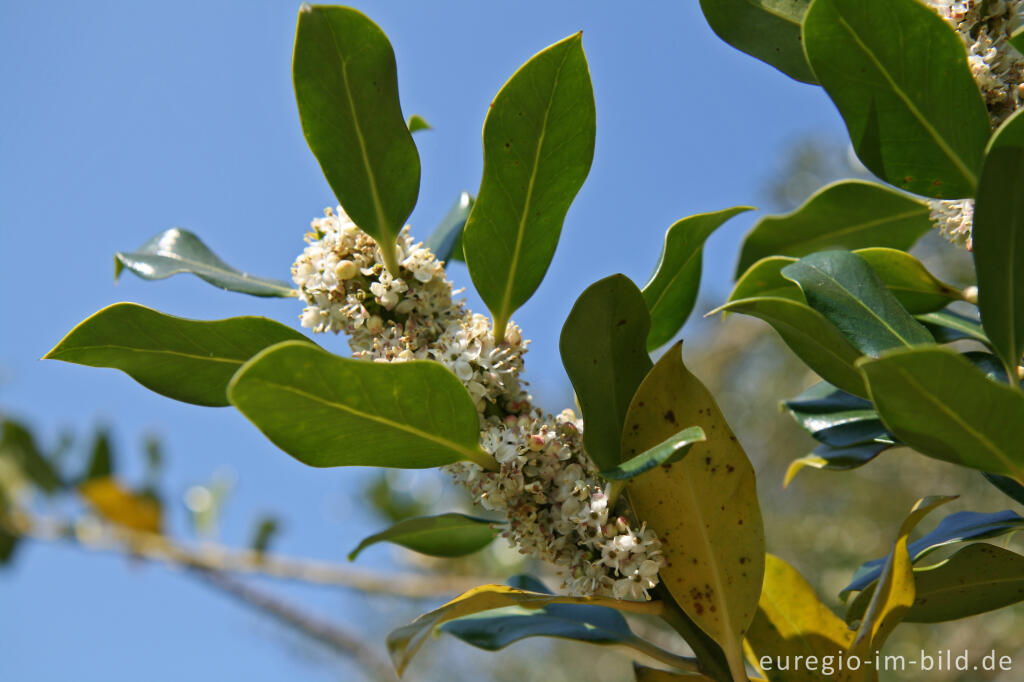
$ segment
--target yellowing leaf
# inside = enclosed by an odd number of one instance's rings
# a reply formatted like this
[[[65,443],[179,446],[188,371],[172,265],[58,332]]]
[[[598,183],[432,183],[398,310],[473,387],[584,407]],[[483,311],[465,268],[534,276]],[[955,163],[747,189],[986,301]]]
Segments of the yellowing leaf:
[[[412,658],[430,634],[443,623],[477,613],[510,606],[517,606],[527,609],[540,609],[550,604],[584,604],[610,607],[622,611],[653,615],[659,615],[662,610],[662,602],[638,602],[599,597],[571,597],[521,590],[501,585],[484,585],[470,590],[435,610],[419,616],[410,624],[391,632],[387,639],[387,646],[395,668],[400,676]]]
[[[865,661],[883,645],[887,638],[914,604],[916,592],[912,561],[907,546],[909,535],[924,516],[937,507],[954,500],[956,496],[933,496],[920,499],[901,526],[894,546],[887,559],[874,594],[849,652]],[[841,680],[861,679],[857,677],[845,677]]]
[[[767,656],[774,660],[791,661],[797,656],[833,656],[849,647],[855,637],[846,624],[819,600],[813,589],[796,570],[782,559],[769,554],[766,558],[764,584],[756,614],[746,634],[745,645],[748,659],[771,682],[818,682],[821,678],[821,670],[792,667],[784,674],[770,666],[762,669],[759,663],[761,656]]]
[[[747,680],[743,670],[742,637],[755,613],[762,584],[764,565],[764,534],[753,468],[706,387],[688,371],[682,361],[681,342],[667,352],[643,381],[628,410],[623,437],[622,458],[627,460],[665,440],[685,426],[701,426],[708,440],[695,443],[687,456],[678,462],[652,470],[630,482],[627,490],[638,519],[659,534],[667,562],[660,574],[668,591],[691,619],[723,648],[735,680]]]
[[[101,517],[116,525],[137,531],[159,534],[162,528],[162,513],[160,504],[153,499],[125,490],[115,478],[104,477],[89,480],[79,485],[79,492]]]

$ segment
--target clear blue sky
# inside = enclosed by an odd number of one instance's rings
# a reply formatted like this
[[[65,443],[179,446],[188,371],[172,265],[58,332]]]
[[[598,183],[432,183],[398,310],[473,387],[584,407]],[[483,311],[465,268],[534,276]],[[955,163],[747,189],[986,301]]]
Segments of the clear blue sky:
[[[280,550],[338,561],[371,527],[351,499],[363,471],[308,469],[279,452],[235,412],[177,404],[148,392],[118,372],[37,360],[75,324],[104,305],[128,299],[181,316],[208,319],[256,313],[297,325],[296,301],[258,299],[220,291],[185,275],[153,284],[128,276],[114,287],[111,255],[174,225],[194,230],[227,261],[249,272],[286,279],[309,221],[334,200],[301,136],[290,80],[290,57],[298,2],[280,1],[138,3],[3,0],[0,4],[0,282],[0,410],[30,421],[51,442],[61,426],[86,434],[97,422],[113,424],[126,470],[138,472],[137,444],[151,430],[163,436],[168,457],[167,490],[176,496],[223,465],[240,475],[222,530],[227,542],[245,543],[252,517],[265,510],[279,511],[288,525]],[[753,202],[789,142],[804,132],[841,136],[841,121],[822,92],[787,78],[719,41],[705,24],[695,2],[378,2],[355,3],[383,27],[395,46],[404,112],[422,114],[435,128],[416,136],[423,164],[420,200],[411,220],[415,235],[423,239],[462,189],[476,191],[481,167],[480,130],[489,101],[519,64],[550,43],[581,29],[595,87],[598,121],[597,151],[591,174],[568,216],[559,250],[541,289],[515,317],[534,341],[527,360],[534,393],[552,410],[568,395],[557,352],[557,333],[574,300],[589,282],[620,271],[642,284],[656,262],[665,230],[676,218]],[[310,650],[289,648],[250,613],[174,572],[64,548],[30,545],[0,578],[0,678],[8,680],[220,680],[345,679],[345,670],[306,661]],[[711,239],[706,257],[705,295],[725,293],[741,236],[754,219],[744,215]],[[382,605],[335,591],[283,588],[279,591],[325,615],[353,624]],[[391,555],[383,548],[365,554],[368,564],[385,566]],[[384,611],[380,631],[402,615]],[[458,284],[470,284],[464,269],[450,272]],[[183,528],[184,512],[174,509],[174,525]],[[328,339],[328,346],[344,349],[343,339]]]

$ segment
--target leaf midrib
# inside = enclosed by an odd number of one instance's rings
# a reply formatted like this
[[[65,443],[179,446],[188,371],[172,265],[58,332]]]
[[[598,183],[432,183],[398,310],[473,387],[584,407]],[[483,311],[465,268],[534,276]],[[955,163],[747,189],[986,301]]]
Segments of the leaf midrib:
[[[820,244],[828,245],[837,237],[841,237],[855,232],[868,230],[889,223],[894,223],[917,216],[925,217],[928,209],[918,208],[913,210],[852,224],[823,236],[819,234],[807,240],[795,240],[774,245],[774,249],[788,249],[794,246],[801,246]],[[789,222],[789,218],[779,218],[771,221],[775,223]],[[810,246],[807,253],[821,250]]]
[[[209,264],[204,262],[180,256],[171,252],[155,252],[151,253],[139,252],[118,252],[114,254],[123,265],[137,274],[141,274],[132,265],[124,261],[144,262],[149,258],[163,258],[183,264],[184,268],[168,274],[164,277],[182,272],[199,275],[201,273],[225,279],[238,279],[250,284],[258,284],[265,287],[288,292],[293,295],[296,290],[282,282],[255,276],[228,266],[226,268]]]
[[[47,358],[60,360],[62,355],[70,355],[79,351],[108,350],[155,355],[167,355],[201,361],[216,362],[241,366],[250,358],[237,359],[215,356],[199,355],[182,351],[177,351],[166,349],[149,349],[124,346],[113,344],[103,344],[101,345],[85,345],[75,346],[64,349],[56,349],[47,355]]]
[[[968,167],[959,156],[946,142],[931,123],[918,109],[892,77],[842,15],[838,7],[833,6],[839,23],[849,34],[865,55],[889,84],[896,95],[906,106],[909,111],[931,137],[968,183],[972,190],[977,188],[977,176],[970,171]]]
[[[570,54],[570,48],[566,50],[552,80],[551,91],[544,114],[540,134],[535,151],[534,160],[529,178],[524,206],[517,231],[515,244],[500,308],[500,319],[506,321],[510,318],[512,290],[518,268],[532,197],[540,164],[540,159],[547,130],[549,116],[555,97],[562,70]]]

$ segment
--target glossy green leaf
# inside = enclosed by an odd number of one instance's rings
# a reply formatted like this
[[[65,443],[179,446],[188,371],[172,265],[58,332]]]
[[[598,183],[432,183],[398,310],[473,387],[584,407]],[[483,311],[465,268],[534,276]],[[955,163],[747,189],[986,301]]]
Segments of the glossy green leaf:
[[[79,324],[43,358],[90,366],[119,369],[150,390],[173,399],[204,406],[228,406],[226,387],[233,374],[251,357],[268,346],[287,340],[299,340],[310,343],[303,335],[277,322],[261,317],[240,317],[214,321],[197,321],[170,316],[134,303],[118,303],[102,309]]]
[[[638,602],[600,597],[571,597],[534,592],[501,585],[483,585],[467,592],[438,608],[417,618],[410,624],[392,631],[387,638],[387,646],[394,666],[399,675],[403,673],[418,650],[438,627],[448,622],[478,613],[506,607],[515,606],[530,610],[542,609],[552,604],[575,604],[608,607],[626,612],[655,615],[659,614],[663,608],[661,602]]]
[[[647,344],[648,350],[654,350],[671,340],[683,326],[693,309],[697,297],[701,276],[703,247],[706,240],[718,227],[737,214],[755,209],[750,207],[739,206],[716,212],[694,215],[678,221],[668,229],[660,259],[654,273],[643,289],[643,296],[651,315],[651,329]]]
[[[532,610],[517,606],[510,606],[463,617],[443,624],[439,629],[474,646],[490,651],[496,651],[529,637],[552,637],[587,642],[593,644],[623,646],[682,670],[697,672],[696,661],[668,652],[636,636],[621,613],[609,607],[578,604],[549,604],[541,608]],[[518,580],[509,581],[513,587],[540,593],[551,594],[544,585],[528,576],[517,576]]]
[[[943,308],[953,301],[962,300],[962,291],[940,280],[930,273],[916,257],[901,250],[879,247],[858,249],[855,253],[867,262],[883,282],[885,286],[908,312],[915,315],[935,311]]]
[[[977,319],[948,310],[943,310],[915,316],[931,332],[938,343],[947,343],[958,340],[969,339],[979,341],[987,345],[990,343],[980,323]]]
[[[784,402],[784,404],[798,424],[820,442],[837,447],[843,447],[871,441],[881,436],[889,436],[876,412],[869,401],[839,390],[824,381],[813,386],[798,397]]]
[[[680,342],[665,354],[646,377],[631,402],[623,436],[623,459],[628,460],[666,440],[685,426],[695,424],[707,434],[707,441],[695,443],[687,456],[667,466],[658,467],[630,481],[625,489],[637,518],[658,534],[667,564],[659,572],[665,586],[684,613],[721,646],[734,679],[743,679],[742,638],[756,610],[764,571],[764,533],[753,467],[707,388],[684,366]]]
[[[913,605],[915,597],[915,584],[911,560],[907,550],[907,543],[909,535],[923,517],[935,508],[957,498],[946,496],[936,496],[920,499],[901,526],[892,550],[886,560],[881,573],[876,591],[867,607],[853,643],[849,651],[864,660],[872,653],[879,650],[893,630],[902,620]]]
[[[488,111],[483,130],[484,169],[478,197],[464,230],[463,247],[473,283],[494,317],[495,339],[503,339],[506,326],[513,312],[529,299],[542,280],[554,254],[567,211],[589,172],[594,152],[596,130],[595,107],[589,71],[582,46],[581,34],[575,34],[541,51],[524,64],[502,87]]]
[[[992,150],[998,147],[1024,147],[1024,119],[1021,115],[1024,111],[1024,109],[1019,109],[1006,119],[1002,123],[992,135],[988,143],[986,150],[986,155],[990,154]]]
[[[708,440],[702,428],[694,426],[682,430],[655,446],[637,455],[609,470],[599,473],[604,478],[610,480],[627,480],[640,475],[658,466],[667,466],[682,459],[690,450],[695,443]]]
[[[417,201],[420,181],[420,159],[401,110],[394,53],[385,33],[373,22],[358,10],[337,6],[305,6],[300,9],[293,58],[293,79],[301,124],[306,139],[339,203],[356,224],[378,241],[388,270],[397,275],[395,240]]]
[[[759,661],[764,656],[780,661],[792,660],[796,656],[832,656],[847,649],[853,641],[853,634],[842,620],[823,604],[805,579],[790,565],[778,557],[768,554],[766,558],[764,583],[757,611],[745,638],[748,661],[757,668],[767,681],[804,682],[818,682],[822,679],[818,670],[798,669],[794,666],[786,666],[792,669],[785,674],[773,669],[761,669]]]
[[[978,284],[978,305],[983,326],[992,345],[1006,366],[1008,374],[1015,374],[1024,352],[1024,276],[1019,275],[1024,272],[1024,193],[1020,190],[1024,179],[1024,147],[1000,147],[993,150],[986,159],[976,202],[972,234],[974,259]]]
[[[790,463],[784,476],[783,487],[788,486],[796,475],[804,468],[809,467],[819,469],[842,471],[854,469],[867,464],[884,451],[898,444],[878,438],[867,442],[843,446],[834,446],[823,444],[814,449],[812,453],[796,459]]]
[[[815,76],[805,57],[801,36],[801,23],[811,0],[701,0],[701,7],[708,22],[717,35],[732,46],[773,66],[794,79],[809,83],[816,83]]]
[[[351,562],[367,547],[380,542],[390,542],[422,554],[437,557],[459,557],[477,552],[491,543],[499,531],[495,526],[494,522],[457,513],[446,513],[441,515],[410,518],[402,521],[385,530],[363,539],[359,544],[347,557]]]
[[[801,257],[818,251],[833,249],[851,250],[869,247],[889,247],[897,249],[907,249],[932,228],[928,205],[923,201],[875,183],[853,180],[847,180],[828,185],[814,194],[800,207],[789,214],[763,217],[745,238],[737,268],[737,277],[758,260],[771,256]]]
[[[421,116],[417,114],[413,114],[408,118],[406,123],[410,133],[414,133],[427,130],[431,130],[432,126]]]
[[[907,545],[907,550],[912,562],[917,562],[938,549],[956,543],[996,537],[1021,530],[1024,526],[1024,518],[1010,510],[994,513],[958,512],[945,517],[934,529],[917,540]],[[864,590],[879,578],[886,558],[880,558],[866,562],[859,567],[851,581],[841,592],[840,596],[845,599],[850,592]]]
[[[1024,505],[1024,485],[1009,477],[982,471],[982,476],[994,486],[1019,504]]]
[[[869,389],[871,398],[888,430],[901,441],[925,455],[984,471],[1008,475],[1024,481],[1024,392],[993,381],[963,356],[945,347],[896,349],[877,359],[866,359],[858,363]]]
[[[934,339],[924,327],[913,318],[886,287],[870,265],[862,257],[847,251],[824,251],[807,256],[782,269],[783,276],[797,283],[803,291],[809,305],[835,325],[851,344],[865,354],[874,356],[889,348],[933,343]]]
[[[425,242],[425,246],[431,250],[439,260],[448,262],[464,260],[462,249],[462,238],[463,230],[474,203],[473,197],[467,192],[462,192],[459,197],[439,224]]]
[[[912,606],[904,618],[904,622],[931,623],[955,620],[1002,608],[1024,600],[1024,557],[1001,547],[978,542],[963,548],[944,561],[932,566],[915,568],[916,597]],[[860,619],[875,590],[873,583],[852,601],[845,617],[848,622],[855,622]]]
[[[728,299],[729,302],[749,298],[767,297],[776,298],[785,298],[802,303],[806,303],[803,293],[797,285],[782,276],[781,270],[790,264],[796,262],[796,258],[781,256],[769,256],[758,261],[747,268],[739,277]]]
[[[248,361],[235,375],[228,388],[228,399],[279,448],[308,465],[321,467],[342,466],[365,466],[411,468],[430,468],[466,459],[494,469],[493,459],[479,448],[479,419],[472,398],[455,375],[437,362],[377,363],[338,357],[305,342],[284,342],[268,348]]]
[[[847,392],[857,395],[866,395],[866,390],[854,364],[861,354],[832,323],[820,313],[802,302],[779,297],[760,297],[731,301],[712,312],[736,312],[757,317],[769,323],[778,333],[794,353],[825,380]]]
[[[258,277],[237,270],[220,259],[194,233],[178,228],[172,228],[153,237],[133,252],[116,252],[115,257],[115,280],[125,268],[142,278],[149,280],[157,280],[181,273],[192,273],[211,284],[227,290],[263,297],[289,297],[297,295],[295,289],[286,282]]]
[[[562,329],[559,346],[564,366],[575,390],[584,420],[584,442],[587,452],[599,469],[610,469],[619,463],[622,429],[629,403],[641,382],[653,365],[645,348],[651,321],[644,299],[636,285],[623,275],[614,275],[597,282],[586,289],[577,300]]]
[[[0,459],[6,459],[26,478],[35,486],[45,493],[50,494],[57,492],[62,486],[60,475],[48,458],[39,450],[32,432],[21,423],[8,419],[3,419],[0,425]],[[0,514],[2,514],[2,506],[0,506]]]
[[[991,131],[987,109],[969,68],[962,40],[934,10],[915,0],[815,0],[805,16],[803,35],[807,57],[815,74],[841,113],[859,159],[877,176],[896,186],[922,195],[939,198],[971,197],[977,186],[983,151]]]

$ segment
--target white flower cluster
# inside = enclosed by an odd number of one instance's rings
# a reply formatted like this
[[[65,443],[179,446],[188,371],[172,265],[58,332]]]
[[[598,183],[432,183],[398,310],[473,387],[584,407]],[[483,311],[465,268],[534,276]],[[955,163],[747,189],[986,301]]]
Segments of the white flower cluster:
[[[462,302],[454,302],[452,285],[445,277],[444,265],[422,244],[414,244],[406,227],[398,237],[399,278],[386,271],[378,244],[354,224],[340,207],[313,221],[305,249],[292,266],[292,275],[306,306],[300,317],[302,325],[316,332],[346,332],[354,357],[386,363],[427,358],[444,364],[464,383],[475,402],[480,416],[482,449],[494,457],[499,470],[487,471],[475,463],[462,462],[446,467],[458,483],[466,487],[483,508],[504,513],[509,520],[504,536],[524,554],[553,563],[570,593],[608,595],[623,599],[645,599],[658,582],[658,572],[664,561],[660,543],[651,529],[632,527],[628,520],[609,509],[608,493],[582,446],[582,424],[569,409],[554,417],[534,408],[520,376],[528,343],[515,323],[509,323],[503,343],[495,343],[488,318],[468,311]]]
[[[967,48],[969,68],[984,97],[994,129],[1020,107],[1024,96],[1024,56],[1009,43],[1009,37],[1024,24],[1024,0],[925,0],[961,37]],[[952,242],[970,250],[974,202],[969,199],[951,201],[939,200],[931,201],[931,218],[943,235]]]

